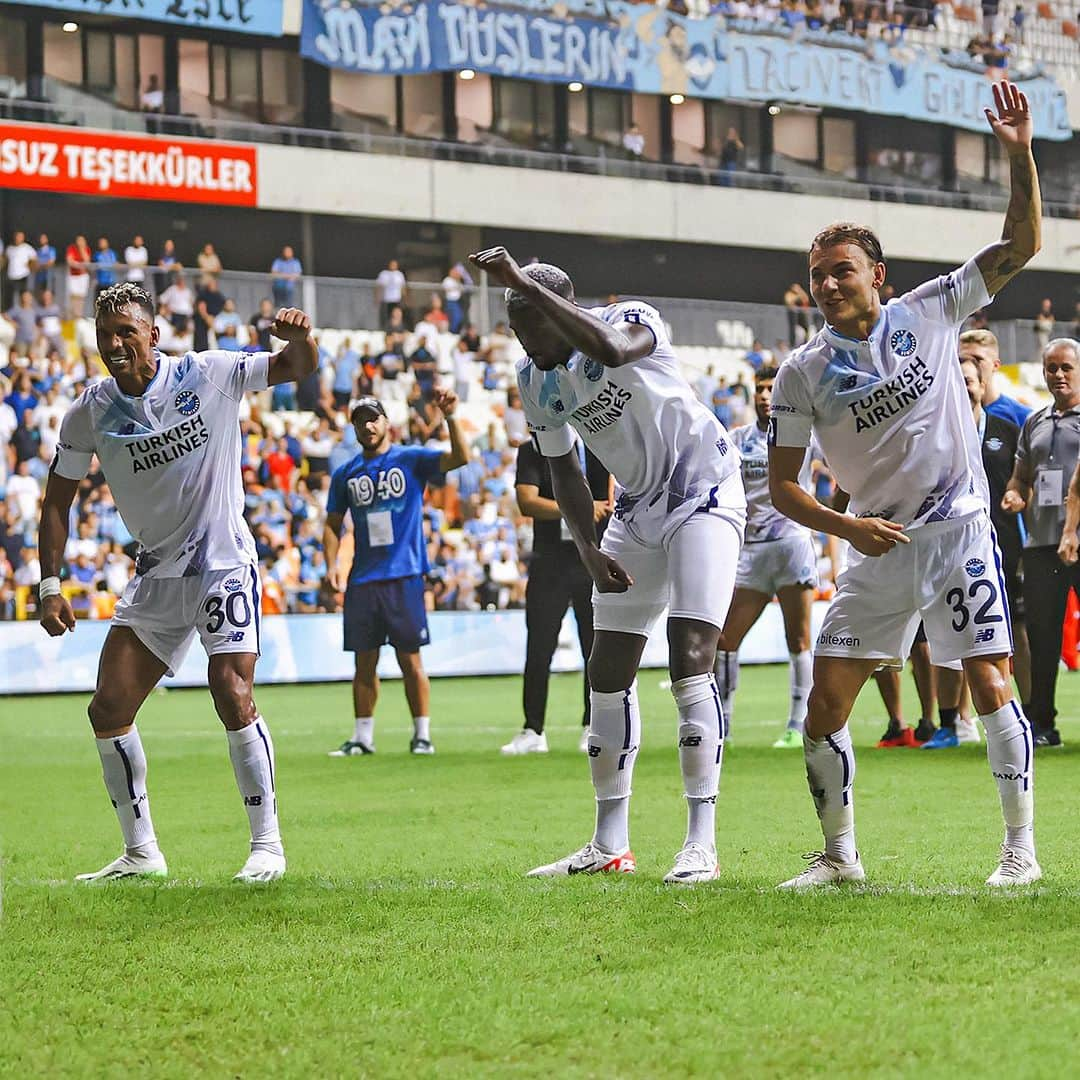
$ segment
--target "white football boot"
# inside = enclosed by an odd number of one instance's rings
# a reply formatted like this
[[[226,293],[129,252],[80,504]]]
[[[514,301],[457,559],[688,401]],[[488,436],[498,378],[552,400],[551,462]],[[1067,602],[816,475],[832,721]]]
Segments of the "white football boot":
[[[977,722],[973,719],[965,720],[958,716],[955,723],[955,729],[959,745],[970,744],[979,744],[981,740]]]
[[[167,867],[164,855],[158,849],[149,854],[130,854],[126,852],[97,872],[80,874],[75,877],[75,882],[88,883],[100,883],[125,879],[144,878],[163,878],[167,876]]]
[[[699,843],[688,843],[676,854],[673,867],[662,881],[667,884],[691,885],[715,880],[719,875],[719,868],[715,851],[710,849]]]
[[[606,852],[596,846],[591,840],[585,847],[553,863],[537,867],[529,871],[526,876],[531,877],[549,877],[572,876],[577,874],[620,873],[630,874],[636,872],[636,859],[629,848],[618,854]]]
[[[1001,887],[1031,884],[1041,879],[1042,871],[1036,860],[1034,853],[1018,847],[1013,847],[1006,842],[1002,844],[999,865],[986,881],[987,886]]]
[[[811,860],[806,869],[794,877],[779,884],[776,888],[799,890],[813,888],[829,884],[852,883],[862,882],[865,878],[865,873],[860,859],[857,854],[855,861],[850,863],[842,863],[832,860],[823,852],[815,852],[805,857]]]
[[[535,753],[548,754],[548,744],[545,734],[536,732],[529,729],[524,729],[513,737],[511,741],[501,747],[500,752],[507,756],[514,756]]]
[[[274,852],[261,848],[252,851],[242,869],[235,875],[233,880],[248,884],[260,884],[274,881],[283,877],[286,870],[286,860],[283,852]]]

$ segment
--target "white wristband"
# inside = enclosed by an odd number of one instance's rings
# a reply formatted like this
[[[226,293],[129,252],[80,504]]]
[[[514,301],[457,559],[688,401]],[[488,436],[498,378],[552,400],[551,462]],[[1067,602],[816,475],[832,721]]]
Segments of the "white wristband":
[[[59,577],[55,576],[43,578],[39,585],[39,600],[43,600],[49,597],[54,596],[61,595],[61,585]]]

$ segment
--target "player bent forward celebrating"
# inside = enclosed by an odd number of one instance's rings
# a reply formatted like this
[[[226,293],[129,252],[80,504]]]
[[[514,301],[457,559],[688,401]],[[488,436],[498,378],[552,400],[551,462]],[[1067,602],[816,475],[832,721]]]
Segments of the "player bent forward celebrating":
[[[770,367],[759,370],[755,376],[755,400],[756,422],[733,429],[730,436],[740,455],[743,484],[747,500],[746,540],[739,559],[734,596],[722,633],[714,669],[729,732],[733,711],[733,700],[738,681],[738,649],[775,594],[780,603],[790,663],[790,703],[787,729],[772,746],[783,749],[801,747],[813,663],[809,647],[812,600],[818,581],[816,555],[810,531],[779,512],[773,506],[768,489],[767,432],[770,402],[777,369]],[[807,491],[812,490],[811,451],[807,451],[800,473],[800,482]]]
[[[852,791],[856,767],[846,720],[861,687],[876,666],[906,658],[921,614],[935,664],[961,660],[985,729],[990,767],[998,786],[1006,827],[999,865],[986,882],[994,886],[1030,883],[1042,876],[1033,848],[1032,731],[1014,697],[1009,677],[1010,631],[1001,562],[991,525],[979,443],[957,357],[957,328],[965,317],[985,305],[1033,256],[1040,247],[1040,196],[1031,146],[1032,123],[1026,98],[1010,83],[994,85],[997,116],[986,110],[993,131],[1009,155],[1012,191],[1002,239],[950,273],[882,306],[877,295],[887,273],[878,241],[869,229],[849,224],[834,225],[816,236],[809,253],[810,287],[827,325],[782,365],[774,386],[770,438],[770,486],[777,509],[809,527],[847,538],[853,549],[817,641],[804,747],[809,784],[825,838],[825,850],[801,873],[781,886],[799,888],[865,877],[855,842]],[[824,508],[800,487],[797,476],[813,431],[841,487],[850,493],[853,518]]]
[[[635,676],[650,629],[670,600],[668,631],[672,688],[679,714],[679,752],[689,816],[686,839],[665,882],[687,885],[716,878],[715,813],[723,743],[723,714],[712,671],[719,632],[727,612],[746,518],[737,457],[721,425],[698,401],[683,377],[658,311],[637,300],[584,311],[575,304],[572,282],[562,270],[542,263],[521,269],[502,247],[471,256],[475,265],[506,287],[509,320],[527,354],[517,368],[524,409],[542,453],[550,459],[555,497],[594,583],[594,641],[588,665],[591,708],[588,751],[597,804],[595,836],[582,850],[530,872],[532,877],[608,871],[631,872],[636,868],[628,837],[628,806],[641,726]],[[615,512],[599,549],[596,543],[593,497],[582,476],[572,427],[618,482]]]
[[[118,817],[126,851],[100,871],[78,876],[82,882],[167,874],[152,823],[146,785],[147,764],[134,717],[159,679],[179,668],[196,630],[209,657],[208,681],[215,707],[227,733],[230,755],[251,828],[251,853],[236,880],[261,883],[282,877],[286,864],[278,826],[273,743],[251,695],[259,648],[260,588],[254,542],[244,518],[240,465],[239,409],[245,392],[302,378],[315,370],[317,358],[309,317],[297,309],[279,309],[272,332],[288,343],[278,354],[207,351],[174,359],[158,352],[154,301],[142,288],[127,282],[103,290],[96,303],[97,349],[111,377],[85,390],[63,419],[56,458],[49,477],[41,519],[41,623],[52,637],[76,628],[72,609],[60,592],[58,576],[67,537],[70,506],[95,453],[126,525],[140,544],[135,576],[120,599],[100,659],[96,690],[88,708],[108,793]]]

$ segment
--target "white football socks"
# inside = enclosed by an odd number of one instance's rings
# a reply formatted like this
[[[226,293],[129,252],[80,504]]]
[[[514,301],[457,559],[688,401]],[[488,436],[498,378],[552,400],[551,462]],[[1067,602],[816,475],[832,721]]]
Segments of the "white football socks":
[[[986,733],[987,757],[998,788],[1006,830],[1006,841],[1034,854],[1033,823],[1033,744],[1031,727],[1018,704],[1013,700],[994,712],[981,718]]]
[[[685,844],[696,843],[715,850],[715,812],[722,758],[724,721],[718,688],[713,673],[706,673],[685,678],[674,682],[671,688],[679,715],[678,744],[680,763],[688,809],[688,824]]]
[[[629,847],[628,826],[629,799],[632,788],[632,775],[641,736],[641,723],[636,682],[628,689],[612,693],[590,692],[591,716],[588,739],[589,762],[596,800],[596,825],[592,843],[607,852],[619,855]]]
[[[415,738],[421,740],[430,741],[430,716],[418,716],[413,718],[414,732]]]
[[[352,741],[361,743],[370,749],[374,749],[374,720],[372,716],[355,718],[354,732]]]
[[[227,730],[230,755],[238,788],[242,796],[249,819],[253,849],[263,848],[279,854],[283,852],[278,823],[275,786],[274,749],[269,730],[261,716],[257,716],[254,722],[237,731]]]
[[[816,740],[804,734],[803,741],[808,781],[825,840],[825,853],[829,858],[842,863],[853,863],[857,857],[855,841],[853,798],[852,790],[855,774],[855,760],[849,730],[846,724],[835,733]]]
[[[809,695],[812,685],[812,654],[809,649],[796,653],[789,653],[790,693],[791,691],[788,728],[803,733]]]
[[[734,697],[739,682],[739,667],[738,652],[718,650],[713,668],[717,688],[719,693],[724,717],[724,738],[730,734],[733,715]]]
[[[126,850],[130,854],[149,854],[157,851],[157,843],[151,818],[146,784],[147,764],[138,729],[133,725],[129,732],[121,736],[95,739],[101,761],[105,786],[117,814]]]

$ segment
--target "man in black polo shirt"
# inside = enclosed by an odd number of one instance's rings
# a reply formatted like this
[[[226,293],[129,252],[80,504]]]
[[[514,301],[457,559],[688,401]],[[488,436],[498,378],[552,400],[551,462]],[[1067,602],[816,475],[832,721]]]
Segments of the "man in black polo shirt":
[[[592,580],[563,521],[555,500],[549,464],[531,440],[518,448],[515,488],[519,510],[534,521],[533,553],[529,566],[526,599],[527,645],[523,695],[525,728],[500,749],[505,756],[549,751],[544,728],[551,662],[556,648],[562,621],[569,605],[573,606],[583,661],[587,665],[593,638],[592,603]],[[610,473],[578,440],[577,447],[594,502],[594,516],[599,540],[610,511]],[[587,674],[584,678],[583,751],[589,723],[589,688]]]
[[[1011,515],[1023,511],[1028,533],[1023,555],[1026,619],[1031,655],[1031,700],[1025,711],[1032,725],[1035,747],[1061,746],[1061,738],[1055,724],[1055,694],[1068,590],[1073,587],[1080,595],[1080,565],[1059,558],[1059,544],[1067,560],[1071,550],[1075,560],[1075,529],[1068,544],[1065,537],[1067,493],[1080,456],[1080,342],[1073,339],[1051,340],[1043,351],[1043,375],[1054,402],[1030,415],[1021,430],[1014,469],[1001,505]]]

